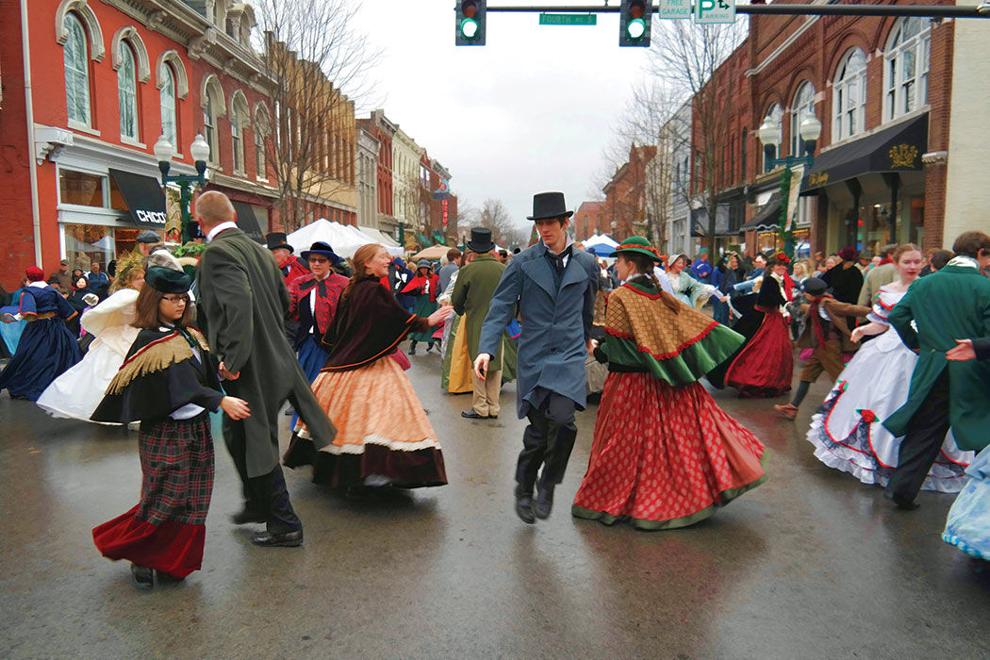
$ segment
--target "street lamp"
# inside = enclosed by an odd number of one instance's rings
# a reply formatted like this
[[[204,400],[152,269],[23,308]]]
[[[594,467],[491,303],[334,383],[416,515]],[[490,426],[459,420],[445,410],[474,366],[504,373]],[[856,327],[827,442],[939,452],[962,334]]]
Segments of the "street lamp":
[[[793,251],[793,237],[788,225],[786,215],[792,175],[790,170],[797,165],[803,165],[806,173],[813,166],[814,154],[822,129],[821,123],[813,113],[807,113],[799,124],[799,133],[803,149],[803,155],[789,155],[783,158],[777,158],[776,150],[782,138],[782,132],[779,123],[770,118],[766,119],[757,132],[760,141],[764,146],[766,172],[782,166],[784,169],[781,175],[782,207],[778,232],[784,243],[784,251],[790,255]]]
[[[190,153],[194,160],[197,175],[169,175],[172,159],[175,153],[175,147],[162,135],[155,144],[153,150],[161,171],[163,187],[170,183],[177,183],[180,188],[181,227],[181,242],[184,244],[192,239],[192,221],[189,209],[191,201],[191,185],[198,184],[201,188],[206,184],[205,176],[210,150],[209,145],[201,134],[197,134],[190,148]]]

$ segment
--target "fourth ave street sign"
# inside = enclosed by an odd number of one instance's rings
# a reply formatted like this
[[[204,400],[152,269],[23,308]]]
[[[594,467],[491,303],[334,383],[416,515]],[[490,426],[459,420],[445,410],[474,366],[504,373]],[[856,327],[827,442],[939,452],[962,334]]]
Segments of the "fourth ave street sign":
[[[598,23],[596,14],[565,14],[541,13],[539,19],[539,25],[560,25],[571,26],[575,25],[586,26],[594,26]]]
[[[696,0],[694,18],[695,22],[700,24],[723,23],[734,23],[736,11],[735,4],[735,0]]]

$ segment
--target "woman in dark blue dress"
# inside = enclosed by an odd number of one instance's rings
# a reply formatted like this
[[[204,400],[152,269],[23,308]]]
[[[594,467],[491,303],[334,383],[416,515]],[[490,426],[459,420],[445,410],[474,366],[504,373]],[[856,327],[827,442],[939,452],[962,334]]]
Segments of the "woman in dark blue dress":
[[[60,293],[45,283],[43,270],[31,266],[26,272],[30,283],[22,292],[16,304],[18,311],[16,315],[4,314],[1,320],[7,322],[24,319],[27,324],[18,344],[16,352],[0,376],[0,391],[7,389],[11,397],[35,401],[53,380],[81,359],[78,343],[64,322],[78,314]]]

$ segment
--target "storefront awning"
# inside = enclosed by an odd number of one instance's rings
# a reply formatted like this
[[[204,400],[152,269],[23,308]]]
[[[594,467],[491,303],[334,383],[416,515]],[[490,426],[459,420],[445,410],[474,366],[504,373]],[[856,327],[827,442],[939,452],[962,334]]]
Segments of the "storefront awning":
[[[135,226],[159,230],[164,230],[166,222],[165,199],[160,182],[153,178],[110,168],[109,173],[124,199],[127,205],[130,218]]]
[[[236,213],[238,227],[254,240],[259,243],[265,244],[266,242],[258,221],[251,205],[243,202],[235,201],[231,201]]]
[[[756,214],[751,220],[740,227],[740,232],[751,231],[771,231],[776,230],[779,226],[779,219],[781,203],[781,197],[779,192],[774,192],[766,203],[758,209]]]
[[[921,156],[927,151],[928,137],[928,112],[914,119],[883,130],[828,151],[816,158],[804,181],[801,194],[809,194],[830,185],[868,174],[922,170]]]

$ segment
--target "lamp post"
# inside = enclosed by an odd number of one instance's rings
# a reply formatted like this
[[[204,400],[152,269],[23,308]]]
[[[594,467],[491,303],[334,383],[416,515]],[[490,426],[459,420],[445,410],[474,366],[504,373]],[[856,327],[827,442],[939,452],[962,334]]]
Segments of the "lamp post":
[[[181,241],[183,245],[192,239],[192,220],[189,208],[191,201],[191,185],[198,184],[201,188],[206,182],[205,176],[210,150],[209,145],[201,134],[197,134],[190,148],[190,153],[193,157],[197,175],[169,175],[172,159],[175,153],[175,148],[164,136],[160,137],[154,146],[153,150],[161,171],[163,187],[170,183],[177,183],[180,188],[181,227]]]
[[[776,152],[782,138],[782,132],[779,123],[769,118],[758,128],[758,137],[764,148],[766,172],[769,172],[778,167],[784,167],[781,178],[782,205],[778,232],[784,243],[784,252],[793,257],[794,248],[792,233],[790,229],[787,216],[789,192],[793,166],[804,165],[806,173],[813,165],[816,146],[821,134],[822,125],[815,115],[810,113],[805,115],[799,126],[799,133],[803,149],[803,155],[789,155],[783,158],[778,158]]]

